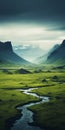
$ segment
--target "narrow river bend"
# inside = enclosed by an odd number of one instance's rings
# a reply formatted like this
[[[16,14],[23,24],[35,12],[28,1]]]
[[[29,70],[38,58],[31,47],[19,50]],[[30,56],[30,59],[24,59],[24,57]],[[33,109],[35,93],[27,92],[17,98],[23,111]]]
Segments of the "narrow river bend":
[[[50,101],[49,100],[49,98],[48,97],[40,96],[35,93],[30,92],[35,89],[39,89],[37,88],[30,88],[28,89],[22,89],[18,90],[21,91],[26,94],[29,95],[35,96],[36,97],[42,100],[40,101],[38,101],[34,103],[33,101],[33,103],[29,103],[25,105],[18,107],[16,108],[20,110],[21,110],[22,116],[21,115],[20,119],[16,120],[12,127],[11,126],[11,130],[45,130],[40,128],[41,127],[34,126],[30,126],[32,125],[28,124],[33,122],[33,114],[35,114],[31,111],[27,109],[28,107],[38,104],[46,102]]]

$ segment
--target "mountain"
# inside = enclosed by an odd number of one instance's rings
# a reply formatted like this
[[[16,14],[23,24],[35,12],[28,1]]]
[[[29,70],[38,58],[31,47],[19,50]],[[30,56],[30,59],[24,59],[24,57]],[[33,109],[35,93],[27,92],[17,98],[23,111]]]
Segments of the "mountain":
[[[44,51],[44,50],[37,46],[28,45],[30,46],[28,46],[21,45],[17,46],[14,46],[14,48],[15,54],[16,52],[19,56],[24,58],[28,60],[33,62],[36,58],[42,55],[43,55]]]
[[[29,62],[19,56],[15,53],[14,53],[11,42],[9,41],[8,41],[4,43],[2,42],[0,42],[0,64],[3,63],[17,64],[22,64],[20,65],[29,64]]]
[[[63,64],[65,64],[65,41],[64,39],[61,45],[59,45],[59,47],[52,51],[51,54],[50,53],[47,59],[47,63],[55,63],[60,64],[58,63]]]
[[[35,63],[41,64],[46,62],[44,61],[48,60],[47,59],[48,53],[45,54],[35,59]]]
[[[59,44],[54,45],[49,51],[48,51],[40,57],[39,56],[36,60],[37,63],[46,63],[48,56],[54,51],[58,48],[59,48]]]
[[[49,50],[48,55],[49,55],[54,51],[59,48],[60,45],[58,44],[56,44]]]

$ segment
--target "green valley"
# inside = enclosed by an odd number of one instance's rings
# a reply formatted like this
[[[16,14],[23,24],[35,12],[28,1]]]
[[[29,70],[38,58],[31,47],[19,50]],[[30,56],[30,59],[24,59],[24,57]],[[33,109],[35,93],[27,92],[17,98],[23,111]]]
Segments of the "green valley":
[[[47,65],[45,72],[42,66],[41,71],[35,71],[35,69],[34,68],[26,69],[28,70],[32,73],[28,74],[20,74],[15,72],[18,71],[14,69],[14,70],[11,69],[7,70],[8,73],[2,69],[0,71],[0,107],[0,128],[1,130],[5,130],[5,126],[6,126],[6,130],[9,128],[7,128],[9,124],[7,123],[8,119],[12,118],[13,120],[13,117],[17,117],[20,115],[20,111],[17,110],[16,107],[17,106],[21,104],[21,105],[26,104],[29,102],[34,102],[39,100],[38,98],[28,95],[22,93],[24,92],[20,92],[19,89],[25,88],[34,88],[38,87],[38,89],[32,91],[40,95],[50,97],[49,102],[40,104],[38,105],[33,106],[28,109],[32,110],[35,114],[34,115],[34,120],[33,124],[36,125],[37,125],[43,128],[55,130],[61,129],[64,130],[65,128],[65,110],[64,112],[65,106],[65,72],[64,68],[60,69],[57,67],[50,67],[50,71]],[[38,69],[40,70],[40,66]]]

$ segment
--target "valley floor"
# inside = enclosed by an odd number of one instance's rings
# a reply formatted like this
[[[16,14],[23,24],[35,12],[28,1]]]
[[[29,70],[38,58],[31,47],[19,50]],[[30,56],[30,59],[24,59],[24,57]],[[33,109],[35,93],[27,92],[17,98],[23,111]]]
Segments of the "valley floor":
[[[29,102],[36,101],[38,101],[38,98],[29,95],[23,94],[24,93],[18,91],[18,89],[23,88],[27,88],[36,87],[34,88],[38,87],[39,88],[33,91],[33,92],[37,93],[37,94],[45,96],[49,96],[50,97],[50,101],[46,103],[39,104],[29,108],[30,109],[35,113],[34,116],[34,120],[33,124],[36,125],[40,126],[40,127],[52,130],[65,130],[65,73],[64,69],[61,70],[57,68],[57,69],[50,70],[44,71],[42,66],[42,71],[38,71],[38,72],[33,69],[31,74],[18,74],[13,70],[8,70],[12,73],[7,73],[2,70],[0,70],[0,128],[1,130],[5,130],[10,129],[6,127],[11,124],[6,124],[8,123],[7,120],[16,116],[20,115],[20,111],[17,110],[16,107],[17,106],[21,104],[21,105],[25,104]]]

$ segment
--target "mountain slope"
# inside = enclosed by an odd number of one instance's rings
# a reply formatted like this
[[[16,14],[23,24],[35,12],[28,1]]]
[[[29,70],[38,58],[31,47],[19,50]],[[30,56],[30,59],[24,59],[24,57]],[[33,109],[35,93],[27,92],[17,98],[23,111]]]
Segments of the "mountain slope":
[[[9,42],[2,43],[4,42],[0,42],[0,63],[6,63],[19,64],[29,64],[29,62],[20,57],[15,53],[13,51],[11,42],[7,41]]]
[[[54,45],[49,51],[48,51],[40,57],[39,56],[36,60],[37,63],[46,63],[46,61],[49,55],[54,51],[59,48],[59,44]]]
[[[60,64],[58,63],[63,64],[65,63],[65,40],[63,40],[62,44],[56,49],[53,51],[51,53],[48,57],[47,59],[47,63],[55,63]]]

